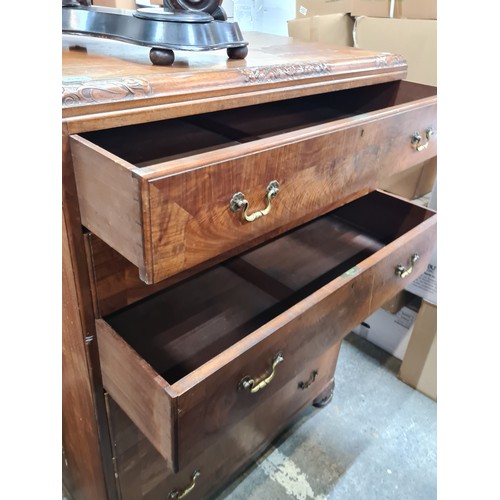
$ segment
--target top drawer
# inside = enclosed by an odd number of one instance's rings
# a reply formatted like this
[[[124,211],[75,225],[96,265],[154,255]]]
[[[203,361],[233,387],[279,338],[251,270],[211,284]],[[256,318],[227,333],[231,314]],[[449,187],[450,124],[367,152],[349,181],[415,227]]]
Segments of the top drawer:
[[[155,283],[189,269],[197,269],[236,254],[271,237],[323,214],[375,188],[382,179],[436,155],[436,88],[406,82],[392,82],[383,84],[158,122],[117,128],[70,136],[82,223],[139,268],[141,279],[147,283]]]

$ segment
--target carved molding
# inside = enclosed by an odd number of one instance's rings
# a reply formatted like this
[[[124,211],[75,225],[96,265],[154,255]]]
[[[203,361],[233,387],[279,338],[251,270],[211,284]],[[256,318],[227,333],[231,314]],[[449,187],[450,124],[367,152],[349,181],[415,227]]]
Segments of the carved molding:
[[[247,83],[266,83],[270,82],[291,80],[310,77],[317,75],[327,75],[333,73],[329,65],[324,63],[307,63],[301,64],[297,64],[282,66],[283,65],[265,67],[249,68],[242,68],[239,70]]]
[[[401,66],[407,64],[405,58],[400,55],[388,53],[378,56],[375,61],[376,66],[380,68],[392,66]]]
[[[146,80],[136,79],[124,79],[120,80],[106,80],[85,82],[77,85],[68,85],[63,87],[62,98],[62,103],[63,107],[68,107],[78,105],[92,104],[106,102],[132,99],[141,96],[150,96],[154,94],[152,87]]]
[[[245,83],[266,83],[293,80],[318,76],[325,76],[337,74],[339,69],[336,65],[318,62],[300,63],[289,65],[280,65],[265,67],[244,68],[238,69],[244,78]],[[405,59],[398,55],[388,53],[373,59],[361,60],[360,62],[366,65],[366,69],[372,69],[373,65],[377,68],[394,67],[406,65]]]

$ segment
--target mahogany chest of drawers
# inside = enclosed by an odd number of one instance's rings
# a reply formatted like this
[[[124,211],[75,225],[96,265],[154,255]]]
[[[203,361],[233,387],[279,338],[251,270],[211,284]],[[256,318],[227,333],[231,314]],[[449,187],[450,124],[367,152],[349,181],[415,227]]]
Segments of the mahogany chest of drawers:
[[[325,405],[331,396],[341,340],[348,332],[424,270],[435,243],[436,213],[377,190],[380,180],[437,155],[436,89],[404,81],[407,63],[397,55],[294,42],[286,38],[251,33],[249,55],[245,61],[228,60],[219,52],[190,55],[168,68],[151,66],[145,49],[115,42],[68,36],[63,38],[63,470],[64,486],[74,499],[207,498],[233,477],[274,438],[292,417],[309,404]]]

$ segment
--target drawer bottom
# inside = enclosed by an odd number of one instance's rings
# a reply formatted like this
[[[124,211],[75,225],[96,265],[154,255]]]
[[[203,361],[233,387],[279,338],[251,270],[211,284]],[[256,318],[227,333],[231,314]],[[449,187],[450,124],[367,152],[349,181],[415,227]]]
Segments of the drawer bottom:
[[[251,461],[264,452],[274,438],[283,431],[297,413],[313,402],[320,404],[332,386],[332,382],[340,348],[340,341],[313,361],[269,400],[257,407],[248,415],[222,435],[217,442],[204,450],[198,457],[175,474],[168,471],[166,462],[146,438],[108,394],[106,397],[110,429],[113,444],[117,481],[121,500],[165,500],[172,491],[182,491],[191,485],[193,473],[198,470],[200,474],[196,479],[194,487],[187,497],[191,500],[208,498],[219,491],[240,473]]]

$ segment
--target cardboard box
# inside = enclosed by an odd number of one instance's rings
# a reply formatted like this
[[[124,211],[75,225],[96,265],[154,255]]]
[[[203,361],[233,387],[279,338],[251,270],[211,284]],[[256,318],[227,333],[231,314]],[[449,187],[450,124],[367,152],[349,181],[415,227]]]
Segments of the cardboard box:
[[[400,18],[416,19],[430,19],[437,20],[437,0],[402,0],[401,11]]]
[[[340,46],[346,46],[353,47],[353,33],[354,21],[349,15],[336,13],[337,14],[333,14],[318,16],[313,16],[311,19],[311,39],[316,42]]]
[[[296,19],[288,21],[288,32],[289,36],[302,41],[309,41],[335,45],[338,46],[353,46],[353,39],[352,35],[353,29],[353,20],[348,14],[331,14],[328,15],[308,17],[300,19]]]
[[[437,20],[394,19],[371,17],[358,17],[354,25],[354,42],[356,47],[369,50],[394,53],[404,56],[408,64],[408,80],[419,83],[436,86],[437,82]]]
[[[93,5],[98,6],[108,7],[115,8],[130,10],[136,10],[136,0],[93,0]]]
[[[297,19],[319,15],[324,15],[338,13],[347,13],[351,12],[352,4],[352,0],[296,0],[296,17]]]
[[[406,286],[406,290],[415,295],[419,296],[427,302],[433,304],[437,304],[437,248],[435,248],[432,256],[427,266],[427,269],[421,275]]]
[[[369,341],[395,357],[402,360],[406,352],[417,313],[416,309],[409,304],[400,309],[395,315],[383,309],[379,309],[354,329],[353,332]]]
[[[408,80],[428,85],[437,86],[437,20],[396,19],[369,17],[357,17],[354,24],[354,45],[363,49],[401,54],[405,58],[408,64]],[[414,199],[431,192],[436,179],[437,167],[437,158],[433,158],[414,167],[383,180],[380,184],[380,188],[394,194],[410,199]]]
[[[385,17],[390,17],[390,0],[353,0],[351,14],[354,16]],[[399,7],[401,0],[395,0],[394,5],[395,12]]]
[[[405,306],[409,303],[413,296],[414,295],[404,289],[398,293],[391,299],[389,300],[381,306],[383,309],[392,314],[396,314]]]
[[[413,330],[400,369],[399,378],[404,382],[431,398],[437,401],[437,306],[425,301],[423,301],[414,324]]]
[[[356,16],[382,17],[393,18],[424,19],[437,19],[437,0],[352,0],[352,6],[351,15]]]
[[[406,291],[423,299],[427,302],[436,305],[437,303],[437,244],[434,249],[426,269],[419,277],[409,283],[406,287]],[[428,202],[424,205],[431,209],[437,211],[437,181],[434,185],[429,197]]]
[[[402,197],[412,200],[423,196],[429,193],[431,193],[436,179],[437,171],[437,159],[436,157],[417,165],[383,180],[380,184],[379,188]]]
[[[294,39],[307,42],[311,42],[311,32],[312,18],[310,17],[299,19],[295,19],[287,21],[288,29],[288,35]]]

